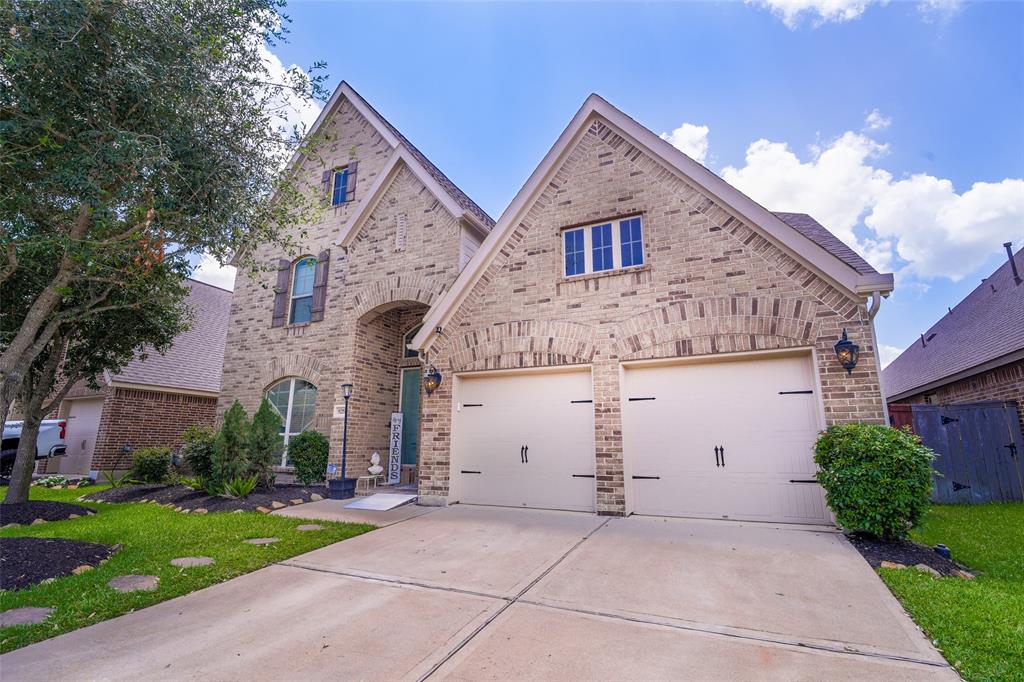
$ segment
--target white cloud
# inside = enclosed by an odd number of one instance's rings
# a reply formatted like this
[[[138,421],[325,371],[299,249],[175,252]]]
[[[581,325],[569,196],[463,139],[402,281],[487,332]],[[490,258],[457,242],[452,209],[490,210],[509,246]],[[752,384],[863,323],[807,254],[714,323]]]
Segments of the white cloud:
[[[942,23],[948,21],[962,9],[963,5],[962,0],[920,0],[916,6],[921,15],[923,20],[930,23]]]
[[[896,359],[904,350],[895,346],[883,344],[879,344],[879,351],[881,366],[883,369]]]
[[[891,125],[892,121],[891,117],[886,117],[876,108],[869,113],[865,119],[865,129],[871,131],[876,131],[886,129]]]
[[[704,125],[697,125],[689,123],[684,123],[670,133],[664,132],[660,135],[661,139],[666,140],[676,148],[700,163],[704,163],[707,155],[709,145],[708,141],[709,127]]]
[[[795,29],[800,25],[805,15],[813,17],[812,22],[814,26],[832,22],[844,22],[859,18],[871,4],[886,4],[888,0],[745,0],[749,4],[753,4],[768,8],[774,14],[779,17],[788,28]]]
[[[1008,178],[996,183],[979,182],[959,195],[950,180],[923,174],[897,179],[876,164],[888,148],[861,133],[847,132],[821,148],[812,148],[809,160],[803,161],[784,143],[757,140],[748,147],[744,167],[724,167],[721,177],[771,210],[808,212],[881,271],[895,271],[902,286],[914,286],[939,277],[956,281],[977,270],[1007,240],[1018,242],[1024,238],[1024,180]]]
[[[319,115],[321,108],[320,103],[312,99],[300,97],[292,91],[282,88],[271,97],[270,107],[277,119],[275,123],[290,131],[293,126],[298,126],[301,132],[307,131]],[[279,85],[288,84],[293,80],[289,73],[296,71],[305,74],[305,70],[294,64],[286,68],[278,56],[269,50],[264,42],[260,46],[260,52],[271,83]]]
[[[214,258],[207,254],[203,254],[199,262],[191,274],[192,278],[209,284],[233,291],[236,271],[235,267],[228,265],[222,265]]]

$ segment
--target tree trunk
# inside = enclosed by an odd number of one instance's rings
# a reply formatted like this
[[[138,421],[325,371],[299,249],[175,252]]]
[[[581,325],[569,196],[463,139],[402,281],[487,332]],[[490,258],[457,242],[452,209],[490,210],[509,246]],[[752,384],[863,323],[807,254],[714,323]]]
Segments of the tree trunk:
[[[38,434],[42,419],[37,409],[25,414],[21,436],[8,490],[3,504],[15,504],[27,502],[34,468]]]

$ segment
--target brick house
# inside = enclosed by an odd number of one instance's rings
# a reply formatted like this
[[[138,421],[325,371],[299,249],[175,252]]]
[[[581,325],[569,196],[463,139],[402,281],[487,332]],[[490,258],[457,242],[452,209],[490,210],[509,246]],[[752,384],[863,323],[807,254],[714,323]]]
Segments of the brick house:
[[[1007,261],[937,322],[882,372],[883,389],[889,404],[957,404],[987,401],[1012,401],[1017,403],[1018,418],[1024,431],[1024,294],[1024,248],[1013,254],[1007,242]]]
[[[340,458],[341,415],[337,385],[354,383],[349,426],[350,475],[359,472],[372,451],[386,452],[389,415],[404,413],[403,448],[412,437],[421,504],[474,503],[589,511],[614,515],[642,513],[827,523],[829,516],[814,476],[811,446],[820,428],[844,421],[886,422],[872,318],[881,297],[892,290],[892,275],[880,274],[808,215],[769,212],[594,94],[590,96],[495,225],[443,181],[433,190],[429,164],[344,83],[316,123],[335,130],[337,158],[304,171],[333,200],[352,189],[344,172],[358,163],[359,187],[320,224],[309,226],[308,266],[269,252],[260,254],[278,265],[277,281],[239,281],[235,291],[220,410],[237,397],[251,408],[281,385],[280,409],[304,415],[289,429],[316,428],[331,437],[333,462]],[[860,361],[850,374],[836,360],[832,347],[845,331],[861,347]],[[439,370],[443,382],[430,396],[420,389],[423,368]],[[313,270],[309,322],[303,308]]]
[[[103,470],[124,470],[131,466],[130,450],[151,446],[179,447],[181,433],[190,425],[214,425],[231,297],[231,292],[202,282],[188,280],[189,293],[187,301],[195,315],[192,327],[177,337],[165,354],[150,354],[143,360],[135,359],[116,374],[106,372],[101,379],[101,388],[98,392],[82,384],[76,385],[58,407],[57,416],[68,420],[66,436],[67,452],[65,456],[40,462],[40,473],[86,474]]]

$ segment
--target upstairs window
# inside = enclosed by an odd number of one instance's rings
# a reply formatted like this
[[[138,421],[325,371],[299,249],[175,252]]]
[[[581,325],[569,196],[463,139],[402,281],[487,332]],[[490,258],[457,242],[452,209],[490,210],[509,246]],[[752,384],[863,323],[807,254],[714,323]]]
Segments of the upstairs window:
[[[312,257],[301,259],[295,263],[291,291],[290,324],[298,324],[310,322],[312,315],[314,282],[317,259]]]
[[[645,260],[642,221],[641,216],[636,216],[588,226],[563,230],[564,272],[565,277],[569,277],[644,265]]]
[[[336,169],[333,174],[332,187],[332,198],[331,202],[332,206],[340,205],[348,201],[349,191],[349,170],[346,166],[345,168]]]

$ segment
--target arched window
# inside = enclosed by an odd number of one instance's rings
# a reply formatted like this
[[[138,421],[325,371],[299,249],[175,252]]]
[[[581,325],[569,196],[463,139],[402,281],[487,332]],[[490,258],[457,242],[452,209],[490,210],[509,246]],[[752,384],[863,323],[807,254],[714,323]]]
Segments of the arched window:
[[[414,327],[404,335],[403,340],[404,358],[414,358],[418,357],[418,352],[408,347],[416,335],[422,327],[422,323]]]
[[[311,257],[298,260],[293,267],[290,308],[290,324],[297,324],[306,323],[311,321],[313,297],[313,289],[317,260]]]
[[[287,465],[286,453],[290,438],[311,427],[313,423],[317,390],[314,385],[300,378],[288,378],[275,384],[267,391],[267,398],[271,405],[278,413],[282,419],[281,433],[283,437],[282,449],[280,453],[280,465]]]

